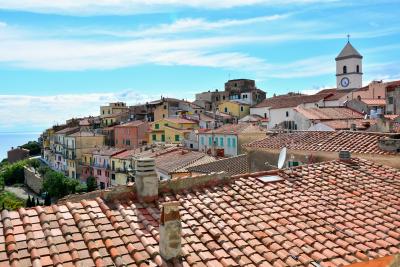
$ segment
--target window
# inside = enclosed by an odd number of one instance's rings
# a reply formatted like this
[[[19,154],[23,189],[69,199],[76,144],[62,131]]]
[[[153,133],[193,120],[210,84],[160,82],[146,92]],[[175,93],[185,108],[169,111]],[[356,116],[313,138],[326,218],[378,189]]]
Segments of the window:
[[[97,175],[101,175],[102,171],[101,173],[101,170],[98,169],[97,171]]]
[[[236,146],[236,139],[234,138],[232,138],[232,147],[235,148]]]
[[[289,117],[289,111],[286,111],[286,117]]]
[[[159,124],[155,124],[155,129],[159,129]]]
[[[201,137],[200,138],[201,145],[204,145],[204,137],[203,136]]]
[[[225,96],[223,96],[222,99],[225,100]]]
[[[243,110],[243,106],[240,106],[240,111],[243,112],[244,108]]]
[[[388,98],[388,104],[393,104],[394,102],[394,100],[392,96],[391,96],[389,97]]]
[[[223,137],[220,137],[220,146],[223,147],[224,145]]]
[[[231,147],[231,140],[228,136],[227,141],[227,146],[230,147]]]
[[[165,118],[165,114],[163,114],[162,117]]]
[[[105,111],[103,109],[102,114],[105,114]]]
[[[163,108],[166,109],[167,109],[167,106],[165,104]]]
[[[164,142],[165,142],[165,135],[163,133],[161,136],[161,141]]]
[[[130,146],[130,140],[126,140],[126,145]]]
[[[157,138],[155,137],[157,137],[156,134],[153,134],[152,136],[152,140],[155,141],[156,141]]]
[[[179,135],[175,135],[175,141],[180,141],[180,136]]]
[[[347,72],[347,66],[343,66],[343,74],[346,74]]]
[[[264,113],[264,118],[267,118],[267,113]]]
[[[168,126],[168,123],[165,123],[164,126]]]
[[[357,65],[356,68],[356,72],[359,73],[360,71],[359,65]]]
[[[112,180],[115,180],[115,174],[112,174],[111,177]]]
[[[226,106],[224,109],[225,114],[226,113],[228,112],[228,108]]]

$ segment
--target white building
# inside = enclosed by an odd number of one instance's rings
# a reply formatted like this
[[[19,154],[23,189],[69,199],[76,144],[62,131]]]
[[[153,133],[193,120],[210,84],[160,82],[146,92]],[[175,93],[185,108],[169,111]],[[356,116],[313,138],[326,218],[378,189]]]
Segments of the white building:
[[[336,63],[336,81],[338,89],[356,89],[362,87],[362,55],[352,46],[349,41],[345,46],[336,58],[335,57]]]

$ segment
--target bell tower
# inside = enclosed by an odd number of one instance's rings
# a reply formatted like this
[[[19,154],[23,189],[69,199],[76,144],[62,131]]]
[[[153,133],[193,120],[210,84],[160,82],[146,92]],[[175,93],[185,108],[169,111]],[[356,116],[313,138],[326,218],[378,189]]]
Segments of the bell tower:
[[[351,44],[349,40],[349,34],[348,36],[348,40],[346,45],[335,59],[336,61],[336,71],[337,89],[354,89],[362,87],[362,56]]]

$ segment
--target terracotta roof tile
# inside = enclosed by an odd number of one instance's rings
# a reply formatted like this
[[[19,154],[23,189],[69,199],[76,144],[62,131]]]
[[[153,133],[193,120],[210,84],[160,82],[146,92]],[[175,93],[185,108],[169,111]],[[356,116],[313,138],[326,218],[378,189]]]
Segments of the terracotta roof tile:
[[[386,155],[393,154],[397,154],[394,152],[389,152],[382,150],[378,147],[378,139],[389,135],[388,134],[380,133],[349,131],[337,131],[333,133],[328,131],[296,131],[298,132],[272,134],[261,140],[258,140],[245,145],[245,147],[263,149],[280,149],[284,147],[293,150],[316,151],[325,151],[338,152],[341,150],[348,150],[353,153]]]
[[[360,113],[349,108],[343,107],[338,107],[316,108],[307,108],[299,106],[294,109],[296,111],[301,114],[305,117],[310,120],[336,120],[357,119],[361,119],[365,116],[364,115]]]
[[[321,94],[309,95],[287,95],[277,96],[265,99],[261,102],[258,104],[254,106],[254,108],[258,108],[267,107],[274,109],[293,107],[297,107],[299,105],[306,103],[315,103],[320,101],[332,95],[332,93],[319,93]]]
[[[208,163],[195,166],[187,168],[190,172],[208,173],[224,171],[230,176],[240,174],[249,173],[249,166],[247,158],[247,155],[243,154],[238,156],[228,158],[215,161]]]
[[[393,254],[400,252],[399,209],[400,197],[399,170],[354,158],[351,163],[332,161],[282,170],[276,173],[284,179],[273,183],[264,183],[255,176],[261,174],[248,174],[231,178],[226,183],[205,187],[189,189],[178,193],[166,192],[160,194],[159,202],[144,204],[134,198],[109,203],[100,198],[83,200],[79,202],[26,209],[20,209],[16,212],[1,211],[0,223],[0,266],[56,266],[60,263],[64,266],[80,265],[85,266],[125,265],[130,266],[166,265],[159,253],[159,204],[165,201],[177,200],[181,203],[180,210],[182,225],[182,262],[177,266],[306,266],[314,261],[323,266],[340,266]],[[37,239],[34,232],[41,233]],[[15,241],[22,238],[28,241]]]

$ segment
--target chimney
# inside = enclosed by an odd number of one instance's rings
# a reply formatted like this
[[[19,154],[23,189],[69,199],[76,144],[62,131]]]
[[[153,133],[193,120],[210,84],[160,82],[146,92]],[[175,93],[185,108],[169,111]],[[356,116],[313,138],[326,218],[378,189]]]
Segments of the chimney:
[[[160,239],[160,245],[159,243],[161,257],[165,260],[168,261],[178,257],[181,255],[181,236],[182,228],[179,210],[180,202],[178,201],[172,201],[161,204],[161,211],[159,231]]]
[[[356,131],[357,129],[356,124],[355,123],[351,123],[350,128],[351,131]]]
[[[141,201],[146,202],[152,202],[158,200],[158,193],[159,179],[155,170],[155,160],[151,158],[142,158],[137,160],[136,167],[136,171],[135,180],[138,197]]]
[[[350,151],[345,150],[341,150],[339,153],[339,160],[343,162],[350,162],[351,160],[351,155]]]

